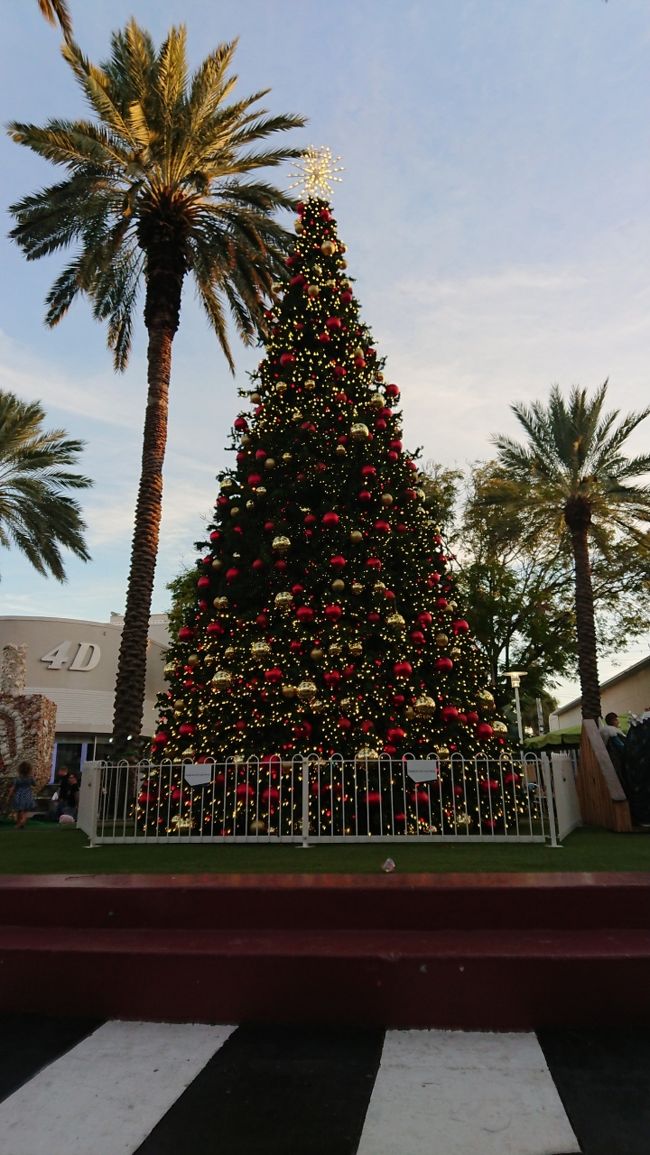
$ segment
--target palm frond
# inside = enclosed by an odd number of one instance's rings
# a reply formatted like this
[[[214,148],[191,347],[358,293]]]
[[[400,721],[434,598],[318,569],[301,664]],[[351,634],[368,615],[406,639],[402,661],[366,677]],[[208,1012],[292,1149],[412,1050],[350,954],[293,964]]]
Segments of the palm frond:
[[[0,391],[0,543],[4,548],[15,545],[40,574],[50,574],[60,581],[66,580],[61,548],[69,550],[84,561],[89,558],[84,539],[85,526],[78,503],[68,491],[85,489],[92,485],[90,479],[67,468],[75,465],[84,443],[68,437],[64,430],[55,429],[47,431],[41,427],[46,415],[38,402],[25,403],[11,393]]]

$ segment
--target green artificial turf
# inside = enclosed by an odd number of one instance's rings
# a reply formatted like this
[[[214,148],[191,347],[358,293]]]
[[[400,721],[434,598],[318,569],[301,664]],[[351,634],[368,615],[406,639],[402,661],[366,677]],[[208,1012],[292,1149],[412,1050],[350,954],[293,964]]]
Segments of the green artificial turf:
[[[0,874],[29,873],[68,874],[99,873],[378,873],[388,856],[395,861],[397,872],[440,872],[650,871],[650,834],[618,834],[592,829],[579,829],[570,834],[561,848],[554,849],[542,844],[420,844],[382,843],[319,845],[304,851],[292,845],[188,845],[176,844],[105,846],[89,850],[87,838],[81,831],[37,822],[18,832],[9,823],[0,823]]]

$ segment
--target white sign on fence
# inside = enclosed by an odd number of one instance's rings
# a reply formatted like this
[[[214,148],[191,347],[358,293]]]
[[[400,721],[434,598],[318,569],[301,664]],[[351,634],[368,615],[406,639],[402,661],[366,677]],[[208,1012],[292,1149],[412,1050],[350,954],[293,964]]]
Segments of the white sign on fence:
[[[207,764],[186,764],[183,768],[184,779],[190,787],[204,785],[210,783],[212,779],[212,767]]]
[[[411,779],[417,782],[431,781],[438,778],[439,770],[439,763],[435,760],[420,760],[414,759],[408,760],[405,764],[407,773]]]

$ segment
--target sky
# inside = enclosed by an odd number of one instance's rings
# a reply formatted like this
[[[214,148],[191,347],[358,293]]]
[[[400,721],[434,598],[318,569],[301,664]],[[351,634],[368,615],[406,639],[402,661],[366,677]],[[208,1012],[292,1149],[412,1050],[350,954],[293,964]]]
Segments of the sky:
[[[268,109],[306,115],[309,125],[293,134],[296,145],[329,146],[345,168],[332,201],[363,315],[387,364],[386,375],[402,389],[406,446],[429,461],[460,468],[493,455],[492,434],[519,432],[509,405],[545,397],[551,385],[596,387],[608,377],[610,405],[624,412],[644,408],[649,397],[650,270],[650,4],[645,0],[390,0],[182,0],[69,0],[77,41],[97,63],[108,56],[110,33],[134,15],[159,43],[172,25],[186,23],[191,67],[221,42],[239,38],[236,60],[240,95],[270,87]],[[28,264],[6,234],[12,223],[5,206],[61,176],[59,172],[1,134],[0,143],[1,234],[0,387],[45,405],[48,427],[62,427],[87,445],[79,467],[96,482],[83,500],[91,563],[69,559],[65,585],[38,576],[17,551],[0,551],[0,613],[104,620],[123,610],[139,467],[146,379],[144,324],[138,325],[129,370],[116,377],[104,333],[82,300],[54,331],[43,325],[44,299],[62,264],[58,256]],[[153,612],[164,612],[169,604],[166,583],[194,559],[216,494],[215,473],[233,460],[224,450],[240,403],[237,394],[262,354],[235,345],[237,372],[233,379],[187,283],[174,351],[162,530]],[[0,46],[1,122],[85,116],[83,98],[59,52],[59,36],[40,16],[36,0],[7,0]],[[647,635],[600,664],[603,678],[649,654]],[[630,452],[649,451],[650,419],[630,438]],[[557,690],[562,701],[577,695],[577,682],[565,682]],[[288,186],[291,175],[274,173]]]

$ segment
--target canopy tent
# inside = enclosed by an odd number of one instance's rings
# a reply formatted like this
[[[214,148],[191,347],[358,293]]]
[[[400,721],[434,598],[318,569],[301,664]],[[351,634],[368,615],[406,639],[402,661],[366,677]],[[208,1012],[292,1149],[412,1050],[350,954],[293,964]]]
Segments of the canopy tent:
[[[579,748],[581,738],[581,723],[571,726],[530,737],[525,739],[524,746],[526,750],[539,752],[544,751],[548,752],[559,751],[564,748]],[[629,714],[619,714],[619,727],[625,734],[629,726]]]

